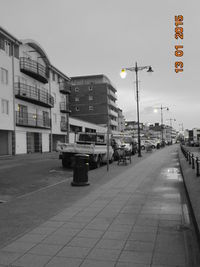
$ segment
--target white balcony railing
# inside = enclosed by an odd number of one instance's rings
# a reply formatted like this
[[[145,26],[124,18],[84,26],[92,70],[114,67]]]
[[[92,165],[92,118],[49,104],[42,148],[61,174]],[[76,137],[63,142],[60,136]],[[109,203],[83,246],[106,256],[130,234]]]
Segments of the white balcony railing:
[[[118,108],[115,102],[110,99],[108,99],[108,104],[116,109]]]

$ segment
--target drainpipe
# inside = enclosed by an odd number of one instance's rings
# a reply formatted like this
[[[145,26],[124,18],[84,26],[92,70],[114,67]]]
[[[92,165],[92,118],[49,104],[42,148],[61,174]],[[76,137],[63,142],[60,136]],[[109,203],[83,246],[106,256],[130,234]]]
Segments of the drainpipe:
[[[14,43],[12,46],[12,78],[13,94],[13,116],[14,130],[14,134],[12,140],[12,155],[16,155],[16,121],[15,106],[15,94],[14,79],[15,75],[14,66]],[[13,141],[14,143],[14,148],[13,145]]]
[[[50,152],[54,151],[53,150],[53,141],[52,126],[53,123],[52,118],[52,108],[50,108],[50,120],[51,124],[50,129],[50,145],[51,143],[50,148]],[[51,96],[51,74],[50,76],[51,72],[50,74],[50,67],[49,70],[49,92]]]

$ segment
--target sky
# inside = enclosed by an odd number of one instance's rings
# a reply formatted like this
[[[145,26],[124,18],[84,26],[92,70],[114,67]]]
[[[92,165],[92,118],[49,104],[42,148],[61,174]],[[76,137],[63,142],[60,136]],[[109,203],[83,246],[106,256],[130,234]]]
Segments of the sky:
[[[200,108],[200,37],[199,33],[200,23],[199,15],[200,5],[200,0],[164,0],[83,0],[0,0],[0,25],[18,39],[33,39],[43,47],[50,59],[51,64],[69,76],[77,76],[99,74],[104,74],[110,79],[117,89],[117,104],[123,111],[126,120],[136,120],[135,72],[128,71],[126,79],[121,79],[120,72],[123,67],[134,67],[136,62],[139,67],[152,65],[154,72],[150,74],[143,70],[138,72],[139,79],[140,111],[140,121],[144,123],[153,123],[161,121],[160,108],[155,114],[154,107],[168,107],[169,111],[163,109],[164,123],[170,124],[169,119],[173,119],[173,127],[180,131],[183,124],[184,129],[200,128],[200,120],[199,116]],[[173,18],[177,15],[183,15],[183,39],[176,40],[174,36],[175,32],[175,22]],[[175,45],[183,45],[183,56],[179,58],[175,56]],[[176,61],[183,61],[183,72],[176,73],[174,66]]]

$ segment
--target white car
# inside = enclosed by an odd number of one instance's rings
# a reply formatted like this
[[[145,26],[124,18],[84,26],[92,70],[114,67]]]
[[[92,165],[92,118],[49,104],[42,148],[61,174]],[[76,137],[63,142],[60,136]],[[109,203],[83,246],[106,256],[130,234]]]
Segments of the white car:
[[[151,140],[141,140],[141,149],[143,150],[147,147],[155,148],[156,146],[156,144]]]

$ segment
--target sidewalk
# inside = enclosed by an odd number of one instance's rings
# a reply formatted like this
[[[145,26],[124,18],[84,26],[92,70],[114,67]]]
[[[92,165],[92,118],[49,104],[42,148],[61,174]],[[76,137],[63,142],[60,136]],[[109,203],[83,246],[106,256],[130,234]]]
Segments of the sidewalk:
[[[177,168],[174,167],[173,148],[169,148],[165,150],[158,151],[134,166],[126,170],[121,174],[92,192],[71,206],[38,227],[0,250],[0,266],[37,267],[43,266],[52,267],[63,267],[67,266],[72,267],[130,267],[178,267],[187,266],[187,255],[184,243],[184,233],[178,229],[183,224],[182,207],[180,193],[182,189],[181,176]],[[164,166],[167,156],[168,166]],[[154,157],[154,164],[152,164],[152,157]],[[84,190],[84,188],[77,188],[77,190]]]

